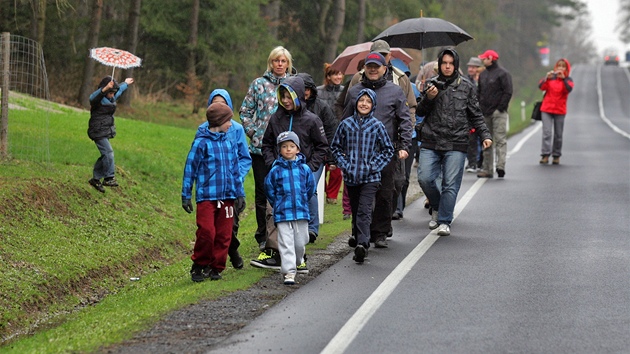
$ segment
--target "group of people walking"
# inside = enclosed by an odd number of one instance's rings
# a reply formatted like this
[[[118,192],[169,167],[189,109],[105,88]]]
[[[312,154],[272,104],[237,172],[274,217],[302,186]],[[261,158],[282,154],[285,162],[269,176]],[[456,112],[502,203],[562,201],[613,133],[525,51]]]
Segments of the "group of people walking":
[[[391,65],[391,48],[384,40],[374,42],[359,71],[344,85],[340,84],[344,74],[325,65],[325,84],[318,87],[308,73],[293,74],[292,55],[281,45],[270,52],[265,73],[251,83],[239,110],[242,125],[234,120],[232,100],[226,89],[215,89],[209,96],[205,122],[199,126],[186,160],[182,185],[182,208],[189,213],[193,213],[192,192],[195,188],[197,230],[190,274],[193,281],[219,280],[229,258],[234,268],[243,268],[244,262],[238,251],[239,216],[245,208],[244,180],[251,168],[254,179],[256,230],[254,234],[261,254],[249,263],[255,267],[281,270],[284,284],[295,284],[297,273],[308,273],[305,251],[306,244],[315,242],[319,233],[318,201],[315,188],[324,171],[328,172],[332,192],[326,198],[329,203],[335,202],[343,178],[345,213],[352,217],[352,233],[347,243],[354,248],[354,262],[363,263],[372,244],[377,248],[386,248],[393,231],[392,220],[403,217],[399,199],[404,199],[409,178],[411,164],[403,161],[418,155],[418,181],[427,199],[431,216],[428,227],[441,236],[450,236],[454,209],[465,168],[474,169],[479,178],[493,178],[494,172],[501,178],[505,176],[507,108],[513,92],[510,74],[497,63],[499,54],[491,49],[468,62],[468,76],[461,74],[459,54],[453,49],[442,50],[426,76],[420,80],[420,94],[405,72]],[[103,80],[91,98],[92,110],[89,133],[101,152],[89,184],[104,193],[103,185],[115,186],[113,152],[108,140],[114,136],[113,119],[115,100],[134,79],[128,79],[120,87],[111,79]],[[554,165],[560,161],[566,98],[573,86],[569,62],[562,58],[538,85],[546,93],[542,107],[544,128],[541,165],[552,155]],[[102,120],[111,117],[111,124],[104,132]]]

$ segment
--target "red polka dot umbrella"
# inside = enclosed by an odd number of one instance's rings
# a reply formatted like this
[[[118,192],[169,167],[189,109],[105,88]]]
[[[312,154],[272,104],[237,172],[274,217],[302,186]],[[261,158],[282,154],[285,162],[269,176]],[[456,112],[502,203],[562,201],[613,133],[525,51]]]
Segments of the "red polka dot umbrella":
[[[112,77],[114,77],[114,71],[116,67],[126,69],[141,66],[142,59],[127,51],[109,47],[102,47],[98,48],[94,48],[90,50],[90,57],[105,65],[114,67],[112,71]]]

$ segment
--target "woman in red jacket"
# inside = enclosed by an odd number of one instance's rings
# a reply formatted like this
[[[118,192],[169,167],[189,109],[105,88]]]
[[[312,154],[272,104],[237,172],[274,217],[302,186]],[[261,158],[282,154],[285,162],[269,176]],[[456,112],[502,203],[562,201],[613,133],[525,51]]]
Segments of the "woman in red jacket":
[[[541,79],[539,83],[539,89],[546,92],[541,105],[542,121],[543,126],[542,131],[542,139],[541,156],[540,164],[548,164],[550,154],[553,158],[552,163],[558,165],[560,159],[562,147],[563,128],[567,107],[567,99],[574,86],[573,80],[569,76],[571,66],[567,59],[561,58],[556,63],[553,70],[548,72],[545,78]]]

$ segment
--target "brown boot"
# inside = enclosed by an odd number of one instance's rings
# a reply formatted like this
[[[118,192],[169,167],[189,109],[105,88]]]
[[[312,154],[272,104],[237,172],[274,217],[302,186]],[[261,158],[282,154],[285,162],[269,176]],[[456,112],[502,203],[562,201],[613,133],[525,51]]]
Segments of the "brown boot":
[[[560,164],[560,157],[558,156],[554,156],[552,162],[552,164],[556,165]]]
[[[549,162],[549,155],[540,155],[542,156],[539,162],[541,164],[548,164]]]

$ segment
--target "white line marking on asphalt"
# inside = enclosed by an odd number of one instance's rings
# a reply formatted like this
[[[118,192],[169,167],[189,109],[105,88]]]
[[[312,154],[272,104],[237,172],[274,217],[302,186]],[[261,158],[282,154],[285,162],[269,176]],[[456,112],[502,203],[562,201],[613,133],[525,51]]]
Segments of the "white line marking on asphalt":
[[[418,261],[440,237],[437,234],[437,230],[433,230],[414,248],[384,280],[379,286],[336,334],[321,352],[321,354],[343,354],[365,325],[396,288],[397,286]],[[457,203],[454,212],[454,221],[488,179],[482,178],[477,180]],[[507,155],[507,157],[514,154],[520,150],[524,143],[540,129],[541,125],[538,125],[524,136]]]
[[[603,99],[603,95],[601,83],[601,65],[599,65],[597,72],[597,83],[598,101],[600,117],[612,130],[621,135],[629,139],[630,139],[630,134],[629,134],[618,127],[614,124],[606,117],[604,109]],[[624,70],[630,81],[630,77],[625,69]]]

